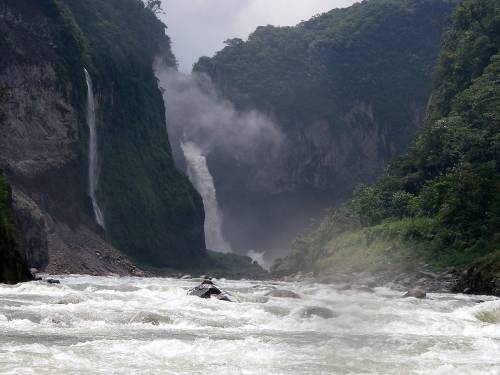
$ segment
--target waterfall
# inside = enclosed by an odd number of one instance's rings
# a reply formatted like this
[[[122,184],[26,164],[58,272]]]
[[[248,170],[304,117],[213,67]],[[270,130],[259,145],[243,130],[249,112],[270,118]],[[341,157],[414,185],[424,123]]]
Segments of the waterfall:
[[[88,185],[88,192],[91,199],[96,222],[104,229],[104,220],[102,212],[98,204],[96,196],[96,192],[98,181],[98,155],[97,138],[95,118],[95,108],[92,81],[90,75],[84,67],[84,70],[87,87],[87,97],[86,120],[89,131],[88,163],[88,176],[89,180]]]
[[[205,235],[207,247],[212,250],[222,252],[231,252],[230,246],[222,234],[222,214],[216,198],[216,192],[213,179],[208,168],[206,158],[203,154],[201,149],[197,145],[192,142],[188,142],[180,144],[187,163],[187,173],[189,178],[202,197],[205,210]]]

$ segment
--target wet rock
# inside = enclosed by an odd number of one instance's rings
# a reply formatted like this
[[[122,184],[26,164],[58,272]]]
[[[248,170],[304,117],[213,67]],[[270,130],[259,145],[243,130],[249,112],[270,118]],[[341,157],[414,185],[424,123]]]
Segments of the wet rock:
[[[137,323],[150,324],[154,326],[158,326],[162,323],[167,323],[167,324],[172,322],[170,318],[168,316],[164,316],[156,313],[148,312],[138,312],[130,319],[129,323]]]
[[[45,281],[50,284],[60,284],[60,281],[55,279],[46,279]]]
[[[438,279],[440,276],[441,275],[428,271],[421,270],[417,272],[419,273],[419,274],[424,276],[428,278],[434,279]]]
[[[132,275],[138,277],[145,277],[145,272],[139,269],[136,268],[131,271],[131,273]]]
[[[355,289],[358,291],[369,293],[373,293],[373,289],[370,287],[366,285],[356,285],[358,286],[354,286],[354,290]]]
[[[318,280],[318,283],[323,284],[334,284],[336,281],[335,277],[331,276],[325,276]]]
[[[426,298],[426,293],[423,289],[419,288],[413,288],[409,290],[408,290],[404,296],[402,297],[406,298],[409,297],[413,297],[418,299],[422,299]]]
[[[305,318],[309,318],[315,316],[320,317],[324,319],[329,319],[334,317],[335,315],[333,311],[327,308],[315,306],[314,306],[304,308],[300,311],[300,315]]]
[[[342,291],[349,290],[353,288],[353,286],[354,285],[348,283],[344,284],[338,285],[337,289],[340,291]]]
[[[44,269],[49,261],[47,233],[46,222],[42,211],[36,203],[29,197],[23,193],[15,189],[13,193],[13,207],[18,224],[20,233],[22,233],[22,248],[27,265],[33,268],[38,274],[38,269]]]
[[[77,304],[83,302],[84,300],[83,298],[76,294],[72,294],[64,296],[57,300],[56,304],[66,304],[64,305],[71,304]]]
[[[447,280],[455,279],[455,275],[452,273],[447,273],[443,275],[442,274],[441,278]]]
[[[266,293],[266,296],[281,298],[291,298],[298,299],[301,297],[296,293],[288,290],[276,289]]]
[[[188,291],[188,295],[196,296],[202,298],[207,299],[213,297],[223,301],[227,301],[232,302],[228,294],[224,292],[215,286],[211,280],[206,279],[199,285],[193,288]]]

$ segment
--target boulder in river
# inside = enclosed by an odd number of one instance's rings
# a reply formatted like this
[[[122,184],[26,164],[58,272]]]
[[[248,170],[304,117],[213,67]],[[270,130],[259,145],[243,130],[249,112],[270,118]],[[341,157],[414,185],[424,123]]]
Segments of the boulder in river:
[[[53,284],[60,284],[60,281],[55,279],[48,279],[44,281],[48,282],[46,283]]]
[[[426,298],[426,293],[423,289],[416,287],[416,288],[409,289],[403,297],[405,298],[410,297],[419,298],[417,299],[422,299]]]
[[[188,291],[188,295],[198,296],[198,297],[207,299],[208,298],[214,297],[220,300],[232,302],[227,293],[224,292],[215,286],[211,280],[205,279],[201,284],[193,288]]]
[[[309,306],[311,307],[307,307],[303,308],[300,312],[300,315],[305,318],[309,318],[313,316],[322,317],[320,318],[328,319],[333,318],[335,315],[333,311],[327,308],[316,306]]]
[[[268,296],[280,298],[292,298],[299,299],[300,297],[297,293],[287,290],[278,289],[270,291],[265,295]]]

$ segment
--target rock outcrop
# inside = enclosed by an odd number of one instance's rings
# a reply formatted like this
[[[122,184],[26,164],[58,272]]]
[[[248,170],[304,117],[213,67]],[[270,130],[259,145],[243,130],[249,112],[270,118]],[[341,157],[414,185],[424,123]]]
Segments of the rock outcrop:
[[[426,293],[423,289],[416,287],[407,291],[403,297],[408,298],[406,297],[411,297],[419,299],[425,299],[426,297]]]
[[[306,307],[301,310],[300,311],[300,315],[305,318],[310,318],[315,316],[318,317],[325,319],[329,319],[334,317],[335,315],[333,311],[329,309],[324,307],[314,306],[309,306],[311,307]]]
[[[266,293],[266,296],[274,297],[279,298],[286,298],[299,299],[300,297],[298,294],[292,291],[281,289],[276,289]]]
[[[19,234],[15,225],[12,210],[12,195],[11,190],[5,179],[2,171],[0,169],[0,283],[16,283],[33,279],[33,277],[27,266],[24,258]]]
[[[225,301],[232,302],[232,301],[228,294],[217,287],[214,284],[210,279],[205,279],[201,284],[193,288],[188,291],[188,295],[196,296],[204,299],[208,299],[213,297],[219,300]]]
[[[164,25],[138,0],[115,1],[31,0],[22,1],[6,0],[0,3],[0,148],[0,163],[13,187],[15,219],[23,235],[22,246],[28,266],[51,272],[104,273],[130,274],[137,270],[127,258],[171,266],[196,260],[204,255],[203,210],[201,199],[184,175],[175,168],[165,127],[164,105],[152,68],[153,59],[158,55],[172,64],[169,40],[164,31]],[[87,165],[88,131],[85,123],[86,89],[84,67],[94,76],[100,171],[97,195],[102,204],[107,225],[105,231],[95,223],[88,191]],[[129,92],[134,92],[136,97],[128,97]],[[111,27],[118,33],[108,33]]]

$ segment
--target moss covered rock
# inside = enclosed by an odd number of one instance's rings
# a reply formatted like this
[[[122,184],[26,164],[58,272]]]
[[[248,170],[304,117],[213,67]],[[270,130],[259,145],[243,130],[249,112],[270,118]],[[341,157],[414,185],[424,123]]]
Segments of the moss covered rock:
[[[25,263],[20,251],[20,246],[12,217],[11,208],[12,200],[11,191],[1,170],[0,171],[0,283],[16,283],[33,279]]]

